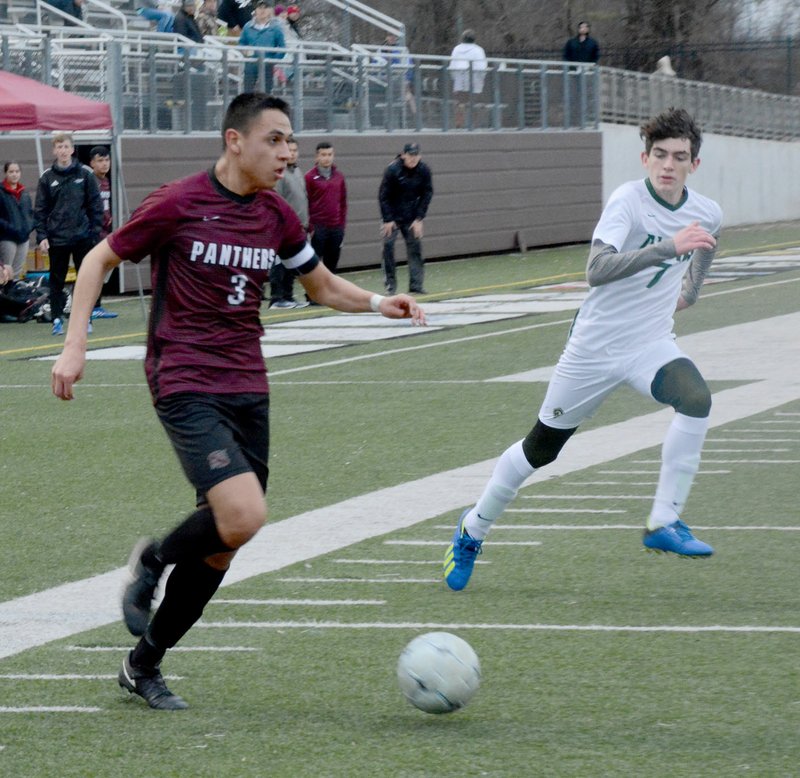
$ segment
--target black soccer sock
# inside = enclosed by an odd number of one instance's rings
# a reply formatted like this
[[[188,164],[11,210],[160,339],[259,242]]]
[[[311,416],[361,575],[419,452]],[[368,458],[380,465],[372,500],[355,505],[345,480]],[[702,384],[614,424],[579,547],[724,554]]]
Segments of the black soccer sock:
[[[167,649],[172,648],[200,617],[205,606],[214,594],[222,581],[226,571],[214,569],[200,560],[186,560],[178,563],[172,571],[167,581],[164,597],[140,643],[146,642],[163,656]]]
[[[176,564],[185,560],[201,560],[216,553],[229,552],[233,550],[223,542],[217,529],[213,513],[209,507],[205,506],[199,509],[189,516],[163,539],[155,552],[158,562],[163,566],[169,564]],[[145,564],[150,564],[150,560],[144,559]]]
[[[150,669],[154,668],[161,662],[166,650],[154,645],[149,639],[147,635],[144,635],[131,653],[130,658],[131,664],[136,667]]]

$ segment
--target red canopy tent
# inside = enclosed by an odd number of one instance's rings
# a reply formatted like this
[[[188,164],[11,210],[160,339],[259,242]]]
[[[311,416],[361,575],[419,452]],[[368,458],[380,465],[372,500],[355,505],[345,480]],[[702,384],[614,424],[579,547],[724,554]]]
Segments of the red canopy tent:
[[[67,131],[92,130],[111,130],[113,125],[109,104],[70,94],[28,78],[0,70],[0,130],[7,131],[35,130],[42,131],[62,130]]]
[[[72,132],[83,131],[101,132],[110,139],[114,150],[112,154],[114,198],[122,207],[115,210],[115,225],[124,209],[125,198],[121,170],[121,152],[117,137],[114,132],[111,109],[107,103],[93,100],[69,93],[16,74],[0,70],[0,132],[35,132],[36,150],[40,175],[44,168],[41,145],[41,133],[56,131]],[[142,292],[141,278],[139,279],[140,296]]]

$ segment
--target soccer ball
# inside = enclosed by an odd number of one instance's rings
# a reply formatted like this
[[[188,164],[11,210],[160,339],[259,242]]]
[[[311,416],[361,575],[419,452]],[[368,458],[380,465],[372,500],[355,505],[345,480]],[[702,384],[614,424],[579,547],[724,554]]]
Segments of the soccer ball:
[[[464,640],[453,634],[445,632],[430,632],[414,638],[404,649],[399,658],[397,669],[398,682],[403,693],[410,703],[424,712],[437,714],[453,712],[465,706],[477,691],[481,679],[479,659],[470,645]]]

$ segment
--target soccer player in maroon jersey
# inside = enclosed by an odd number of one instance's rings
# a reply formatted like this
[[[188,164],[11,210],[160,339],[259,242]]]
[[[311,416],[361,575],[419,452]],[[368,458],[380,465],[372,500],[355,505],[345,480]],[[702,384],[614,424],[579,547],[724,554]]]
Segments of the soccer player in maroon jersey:
[[[157,414],[197,495],[197,509],[162,539],[139,541],[130,558],[132,577],[122,596],[125,625],[140,641],[123,660],[119,686],[144,698],[151,708],[176,710],[188,707],[185,701],[167,688],[160,670],[161,659],[195,623],[220,584],[237,549],[251,539],[267,519],[265,496],[268,472],[268,385],[259,339],[263,332],[259,317],[261,291],[273,264],[280,262],[297,276],[310,297],[320,303],[347,312],[377,311],[389,318],[410,318],[415,324],[425,324],[425,315],[409,295],[381,297],[331,273],[317,258],[294,211],[272,190],[286,168],[292,129],[286,102],[260,93],[246,93],[233,99],[223,122],[224,152],[210,170],[164,185],[146,198],[127,223],[87,253],[75,287],[70,323],[63,350],[52,371],[52,390],[57,397],[69,401],[85,367],[87,324],[104,276],[124,259],[136,262],[151,256],[153,298],[149,326],[145,370]],[[174,563],[162,602],[151,618],[152,597],[166,566]]]

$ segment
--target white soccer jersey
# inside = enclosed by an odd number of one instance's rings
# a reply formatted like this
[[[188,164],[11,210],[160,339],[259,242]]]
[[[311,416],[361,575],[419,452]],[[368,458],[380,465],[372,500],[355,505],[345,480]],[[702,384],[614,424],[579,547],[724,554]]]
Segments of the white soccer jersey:
[[[575,319],[566,350],[579,355],[614,355],[638,350],[647,343],[672,335],[673,315],[681,289],[682,280],[692,256],[691,252],[642,270],[628,277],[592,288]],[[687,188],[680,202],[674,206],[659,198],[648,179],[626,182],[613,192],[603,211],[592,238],[613,246],[621,253],[639,249],[672,237],[683,228],[696,221],[711,234],[719,235],[723,211],[716,202]]]

